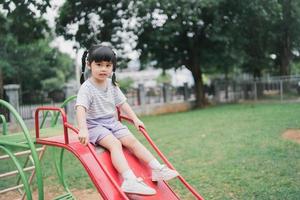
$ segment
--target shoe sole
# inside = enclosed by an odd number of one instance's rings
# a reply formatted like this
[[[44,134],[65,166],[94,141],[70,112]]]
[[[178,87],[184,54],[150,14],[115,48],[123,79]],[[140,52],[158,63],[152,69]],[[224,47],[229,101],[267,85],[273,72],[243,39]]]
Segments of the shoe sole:
[[[156,194],[156,192],[154,193],[141,193],[133,191],[124,191],[124,190],[122,191],[128,194],[142,195],[145,196],[152,196]]]
[[[172,179],[180,175],[178,173],[177,175],[171,176],[167,178],[163,179],[163,177],[157,177],[153,178],[152,176],[152,181],[167,181]]]

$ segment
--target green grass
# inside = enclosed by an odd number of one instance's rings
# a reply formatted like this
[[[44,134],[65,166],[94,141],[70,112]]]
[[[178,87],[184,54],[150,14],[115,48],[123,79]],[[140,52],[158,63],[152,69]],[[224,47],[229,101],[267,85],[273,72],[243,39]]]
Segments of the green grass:
[[[300,124],[300,106],[296,104],[266,104],[248,105],[230,105],[214,107],[183,113],[168,115],[143,118],[153,139],[172,162],[178,170],[206,199],[299,199],[300,195],[300,146],[296,143],[282,139],[281,135],[284,130],[288,128],[299,128]],[[179,184],[175,184],[180,189]]]
[[[176,168],[195,189],[206,199],[300,199],[300,145],[295,142],[283,139],[280,135],[288,128],[300,128],[300,104],[289,104],[247,104],[216,106],[204,109],[181,113],[156,116],[142,117],[149,133],[158,146]],[[92,188],[92,184],[80,163],[70,154],[66,152],[65,163],[65,173],[71,188]],[[45,180],[45,185],[53,186],[57,184],[51,151],[47,151],[42,163]],[[173,180],[169,182],[180,194],[182,199],[193,199],[183,187],[178,180]],[[136,135],[148,146],[139,134]]]

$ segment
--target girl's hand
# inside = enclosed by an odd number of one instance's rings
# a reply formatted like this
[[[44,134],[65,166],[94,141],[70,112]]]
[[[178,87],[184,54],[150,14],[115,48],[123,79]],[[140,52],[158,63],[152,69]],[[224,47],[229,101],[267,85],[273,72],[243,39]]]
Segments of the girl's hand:
[[[81,144],[86,145],[89,143],[88,130],[86,129],[80,129],[79,131],[78,138]]]
[[[134,126],[135,126],[138,131],[140,127],[140,126],[144,128],[145,128],[145,127],[144,123],[139,119],[137,118],[133,120]]]

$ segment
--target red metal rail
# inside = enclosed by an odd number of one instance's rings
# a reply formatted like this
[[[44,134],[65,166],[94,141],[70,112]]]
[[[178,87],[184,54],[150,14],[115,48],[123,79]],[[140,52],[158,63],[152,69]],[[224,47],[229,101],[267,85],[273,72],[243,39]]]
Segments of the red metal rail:
[[[109,179],[117,190],[118,190],[121,195],[125,200],[129,200],[129,199],[126,195],[120,188],[119,186],[110,174],[102,164],[97,158],[97,155],[92,144],[88,143],[90,144],[87,145],[90,151],[97,162],[102,170],[103,170],[105,174]],[[70,124],[66,122],[65,121],[64,126],[67,126],[65,127],[69,128],[74,131],[74,132],[78,134],[79,130],[78,129],[74,127]]]
[[[36,137],[38,142],[40,137],[39,124],[39,113],[40,111],[51,110],[60,112],[62,116],[62,120],[64,128],[64,137],[65,145],[60,144],[61,147],[69,148],[68,147],[69,142],[68,129],[74,130],[73,131],[78,134],[78,129],[74,127],[70,124],[67,121],[67,117],[64,111],[64,109],[55,107],[38,107],[35,113],[35,117]],[[120,194],[124,199],[128,200],[128,198],[125,193],[121,190],[119,186],[107,170],[101,163],[97,158],[97,156],[93,146],[90,144],[88,144],[88,147],[93,156],[96,160],[100,167]],[[150,137],[149,135],[144,127],[140,126],[139,130],[144,136],[156,152],[169,168],[174,169],[175,169],[172,165],[158,148]],[[187,181],[179,174],[178,178],[180,179],[180,180],[184,185],[194,196],[196,198],[199,200],[204,200],[204,198],[199,194],[197,192],[191,185],[189,185]],[[134,121],[127,117],[121,115],[119,109],[118,110],[118,118],[121,122],[122,119],[126,120],[131,123]],[[44,144],[47,144],[47,141],[43,141]],[[98,191],[101,191],[101,189],[97,187]]]
[[[150,144],[152,147],[156,152],[169,168],[176,170],[173,166],[163,154],[158,148],[150,137],[145,128],[141,126],[140,125],[139,130],[144,136]],[[179,173],[178,179],[179,178],[180,180],[186,187],[196,198],[200,200],[204,200],[204,198],[199,194],[197,192]],[[121,115],[119,109],[118,111],[118,118],[121,122],[122,118],[131,123],[133,123],[133,120],[127,117]]]
[[[39,107],[36,109],[35,116],[35,124],[36,136],[37,140],[40,136],[39,118],[39,112],[42,111],[49,111],[49,110],[53,111],[57,111],[61,113],[62,117],[62,124],[65,124],[67,121],[67,117],[65,113],[63,108],[53,107]],[[66,126],[64,126],[64,134],[65,144],[69,144],[68,130]]]
[[[77,134],[78,134],[78,129],[77,129],[68,123],[67,122],[67,117],[64,111],[64,109],[55,107],[39,107],[36,109],[35,116],[36,140],[39,142],[45,144],[49,144],[49,145],[53,144],[53,143],[41,140],[40,139],[39,117],[39,112],[49,110],[56,111],[60,112],[62,116],[62,120],[64,128],[64,137],[65,143],[64,145],[60,144],[55,144],[58,146],[71,150],[68,146],[69,143],[68,128],[72,130]],[[128,200],[129,200],[125,193],[121,190],[119,186],[107,170],[97,158],[96,152],[91,144],[88,144],[88,147],[94,158],[96,160],[100,167],[111,182],[118,191],[123,199]],[[97,184],[96,186],[99,192],[102,192],[102,190]],[[91,173],[91,178],[94,179],[93,175]]]

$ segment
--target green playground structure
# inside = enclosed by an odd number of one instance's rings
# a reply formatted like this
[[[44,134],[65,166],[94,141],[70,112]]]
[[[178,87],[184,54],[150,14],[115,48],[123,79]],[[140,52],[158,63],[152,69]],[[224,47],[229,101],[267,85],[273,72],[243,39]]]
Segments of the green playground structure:
[[[0,105],[6,108],[10,112],[21,129],[21,133],[8,134],[8,126],[4,115],[0,115],[0,119],[2,123],[2,135],[0,135],[0,162],[4,162],[9,158],[14,165],[16,167],[0,174],[0,180],[7,177],[18,176],[15,185],[6,187],[0,189],[0,196],[5,193],[16,190],[18,191],[22,199],[32,200],[33,198],[31,185],[35,177],[39,200],[44,200],[44,188],[41,164],[41,160],[46,149],[46,145],[40,145],[35,143],[35,136],[30,133],[23,120],[14,107],[4,100],[0,99]],[[70,199],[75,199],[69,189],[64,177],[63,164],[64,148],[53,149],[53,151],[61,151],[52,153],[60,156],[57,159],[55,156],[55,167],[59,179],[66,192],[66,193],[53,199],[55,200]],[[43,128],[46,129],[53,129],[57,124],[59,113],[54,111],[44,111],[40,128],[44,126],[48,116],[50,117],[50,128]],[[68,103],[76,98],[76,96],[71,96],[62,103],[61,108],[64,108]],[[25,163],[23,159],[18,159],[25,156]],[[31,174],[28,178],[27,172]],[[54,132],[48,130],[49,133]]]

